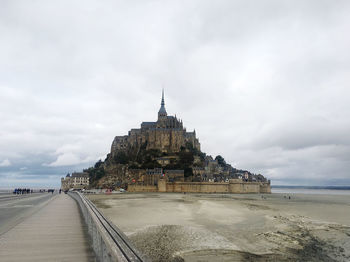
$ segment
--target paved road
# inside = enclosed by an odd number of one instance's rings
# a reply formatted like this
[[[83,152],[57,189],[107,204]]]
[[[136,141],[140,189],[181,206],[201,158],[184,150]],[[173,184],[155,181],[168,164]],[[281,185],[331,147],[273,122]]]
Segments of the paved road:
[[[28,217],[34,213],[38,210],[55,196],[50,193],[35,193],[33,194],[16,196],[14,195],[1,195],[0,200],[0,235],[1,235],[9,230]]]

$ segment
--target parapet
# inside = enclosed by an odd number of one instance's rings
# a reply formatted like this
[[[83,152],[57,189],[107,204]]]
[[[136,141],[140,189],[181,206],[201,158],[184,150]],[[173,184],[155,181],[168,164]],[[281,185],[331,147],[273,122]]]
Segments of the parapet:
[[[98,261],[105,261],[109,262],[116,261],[136,261],[134,262],[150,261],[145,256],[136,249],[122,231],[105,218],[90,200],[80,193],[74,192],[70,192],[69,195],[76,200],[81,210],[89,233],[92,241],[92,246],[95,252]]]

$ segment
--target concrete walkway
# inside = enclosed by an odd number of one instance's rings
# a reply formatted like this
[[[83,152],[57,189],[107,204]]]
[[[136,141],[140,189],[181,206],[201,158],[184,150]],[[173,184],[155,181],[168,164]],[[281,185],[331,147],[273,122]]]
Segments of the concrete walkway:
[[[91,261],[95,261],[95,256],[90,246],[86,228],[81,217],[77,203],[69,196],[65,194],[59,194],[46,205],[34,214],[4,234],[0,236],[0,261]]]

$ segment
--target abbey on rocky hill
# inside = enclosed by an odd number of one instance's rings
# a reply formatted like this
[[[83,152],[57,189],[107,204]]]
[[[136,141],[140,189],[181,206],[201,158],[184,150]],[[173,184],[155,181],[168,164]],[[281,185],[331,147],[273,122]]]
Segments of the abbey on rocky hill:
[[[111,149],[111,155],[113,156],[122,151],[126,151],[132,148],[136,148],[144,146],[146,150],[154,149],[159,150],[163,153],[176,153],[180,151],[182,146],[183,148],[188,142],[196,149],[200,152],[200,145],[199,141],[196,137],[195,131],[191,132],[187,132],[183,125],[182,121],[175,116],[168,116],[165,108],[164,95],[164,90],[162,93],[161,106],[158,113],[158,120],[155,122],[142,122],[140,129],[131,129],[127,135],[123,136],[116,136],[113,141]]]
[[[239,170],[226,163],[223,157],[219,155],[214,158],[200,150],[200,144],[195,132],[187,132],[182,123],[176,116],[168,116],[165,108],[164,91],[162,93],[161,106],[158,113],[158,118],[156,122],[143,122],[140,129],[131,129],[127,135],[114,137],[110,152],[104,162],[98,161],[95,166],[85,170],[90,175],[91,187],[104,188],[123,188],[131,192],[165,192],[228,193],[270,193],[270,183],[262,174],[253,174],[245,170]]]

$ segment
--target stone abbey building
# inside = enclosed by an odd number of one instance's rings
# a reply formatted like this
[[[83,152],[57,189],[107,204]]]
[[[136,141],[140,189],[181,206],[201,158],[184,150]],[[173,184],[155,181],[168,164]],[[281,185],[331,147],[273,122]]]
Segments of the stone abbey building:
[[[116,136],[113,141],[111,149],[111,154],[112,156],[118,152],[132,148],[138,148],[143,145],[146,146],[146,150],[157,149],[165,153],[175,153],[180,151],[181,147],[184,147],[187,142],[191,143],[193,147],[200,151],[200,144],[195,132],[187,132],[183,125],[182,121],[175,116],[168,116],[165,108],[164,95],[164,90],[162,93],[161,106],[158,113],[158,118],[156,122],[142,122],[140,129],[131,129],[127,135],[123,136]]]

